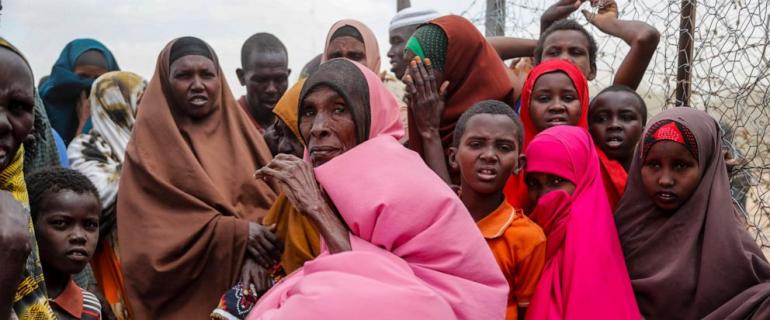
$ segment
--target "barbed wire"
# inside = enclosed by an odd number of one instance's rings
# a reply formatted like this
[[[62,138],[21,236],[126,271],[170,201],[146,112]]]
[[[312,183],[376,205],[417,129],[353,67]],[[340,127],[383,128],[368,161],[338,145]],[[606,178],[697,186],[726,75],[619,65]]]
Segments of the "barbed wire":
[[[741,160],[732,176],[733,196],[736,206],[746,218],[755,239],[766,252],[770,253],[770,153],[770,0],[698,0],[696,6],[693,56],[691,65],[692,75],[692,87],[691,106],[706,111],[718,120],[726,133],[724,138],[726,149],[734,157]],[[651,115],[674,106],[675,100],[681,0],[652,1],[648,0],[618,0],[620,19],[643,21],[657,28],[661,35],[660,42],[638,91],[646,99]],[[611,84],[613,75],[628,52],[628,46],[619,39],[606,35],[590,24],[577,10],[571,18],[583,23],[596,38],[599,48],[597,59],[598,76],[591,84],[591,91],[596,92]],[[536,39],[539,34],[540,16],[555,1],[531,0],[508,0],[505,9],[505,34],[511,36]],[[484,25],[483,12],[475,16],[466,16],[480,28]],[[583,8],[594,11],[586,3]]]

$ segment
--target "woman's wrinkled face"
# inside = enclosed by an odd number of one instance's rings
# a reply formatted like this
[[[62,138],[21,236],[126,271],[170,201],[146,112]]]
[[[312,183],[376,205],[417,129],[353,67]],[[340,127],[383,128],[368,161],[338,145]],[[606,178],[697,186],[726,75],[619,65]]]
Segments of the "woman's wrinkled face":
[[[540,132],[548,128],[559,125],[577,125],[579,121],[581,113],[581,104],[579,95],[571,79],[564,72],[551,72],[540,76],[535,82],[530,99],[529,114],[536,130]]]
[[[345,99],[336,91],[326,86],[318,86],[307,95],[301,103],[300,110],[300,131],[307,144],[307,149],[314,167],[320,166],[337,156],[351,149],[357,145],[356,132],[356,127],[351,110],[351,106],[347,105]]]
[[[347,36],[342,36],[334,39],[330,42],[327,51],[327,61],[336,58],[344,58],[366,65],[366,53],[364,43],[353,37]]]
[[[219,100],[220,88],[220,81],[217,69],[213,61],[205,57],[197,55],[188,55],[175,60],[170,67],[170,73],[169,80],[171,87],[174,106],[179,114],[183,115],[192,119],[202,119],[209,115],[218,108],[217,101]]]
[[[34,121],[34,81],[31,70],[20,56],[6,48],[0,48],[0,170],[5,169],[12,161],[17,151],[32,129]]]
[[[657,207],[668,212],[677,211],[693,194],[701,181],[701,172],[698,161],[683,144],[672,141],[661,141],[654,144],[649,150],[643,162],[641,173],[644,190]]]

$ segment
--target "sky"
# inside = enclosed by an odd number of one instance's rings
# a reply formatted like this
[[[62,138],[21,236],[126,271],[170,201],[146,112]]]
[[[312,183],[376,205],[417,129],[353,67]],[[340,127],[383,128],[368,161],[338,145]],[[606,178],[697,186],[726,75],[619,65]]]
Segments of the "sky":
[[[104,43],[114,54],[122,70],[138,73],[149,80],[154,72],[158,54],[169,41],[180,36],[196,36],[208,42],[218,54],[223,70],[233,92],[237,96],[246,92],[239,84],[234,71],[240,66],[240,47],[250,35],[259,32],[274,33],[288,49],[292,80],[296,79],[304,64],[322,51],[327,31],[335,21],[346,18],[355,18],[367,24],[377,36],[383,59],[383,68],[387,68],[388,25],[396,10],[396,0],[336,0],[330,1],[296,0],[277,1],[257,0],[234,0],[212,1],[190,0],[66,0],[1,0],[3,8],[0,18],[0,34],[24,52],[32,66],[36,79],[47,75],[66,44],[75,38],[94,38]],[[451,13],[478,16],[483,13],[485,1],[459,0],[411,0],[413,7],[434,9],[445,14]]]

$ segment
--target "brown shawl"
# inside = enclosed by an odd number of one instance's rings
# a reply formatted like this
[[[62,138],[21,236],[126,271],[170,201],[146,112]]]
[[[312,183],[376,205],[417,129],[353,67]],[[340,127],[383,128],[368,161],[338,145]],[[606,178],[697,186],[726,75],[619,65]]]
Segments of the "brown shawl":
[[[692,197],[675,213],[667,213],[657,209],[644,191],[640,175],[644,156],[641,149],[633,160],[625,194],[617,206],[616,221],[632,283],[641,312],[647,319],[698,319],[706,317],[715,319],[756,317],[770,319],[770,306],[768,300],[770,293],[770,265],[750,235],[736,218],[732,204],[728,175],[721,149],[720,130],[715,120],[703,112],[688,108],[675,108],[664,111],[649,122],[645,136],[649,135],[650,127],[663,120],[673,120],[688,128],[695,136],[702,179]]]
[[[249,222],[257,222],[276,199],[271,187],[252,177],[253,172],[270,161],[270,153],[261,136],[235,101],[213,50],[209,48],[216,66],[221,86],[216,111],[204,119],[183,124],[177,123],[172,115],[169,76],[169,56],[174,40],[165,47],[158,57],[155,73],[148,86],[141,103],[132,137],[128,145],[118,193],[118,231],[120,242],[120,253],[128,295],[134,315],[139,319],[207,319],[222,293],[236,282],[242,266],[247,244]]]
[[[352,19],[344,19],[336,22],[330,29],[326,37],[324,53],[321,59],[321,63],[331,60],[327,56],[329,45],[335,32],[339,29],[346,26],[350,26],[356,29],[362,35],[366,57],[366,61],[365,65],[371,70],[376,73],[379,73],[381,58],[377,40],[375,34],[366,25],[359,21]]]
[[[486,39],[472,23],[461,16],[449,15],[432,20],[430,23],[438,26],[445,32],[448,42],[443,74],[444,80],[449,82],[446,101],[439,128],[443,146],[446,151],[451,144],[455,125],[460,116],[475,103],[484,100],[496,100],[511,104],[513,88],[512,82],[508,76],[507,68],[493,47],[488,43]],[[421,139],[410,139],[410,148],[422,155],[423,150]],[[409,137],[420,137],[410,116],[409,123]]]

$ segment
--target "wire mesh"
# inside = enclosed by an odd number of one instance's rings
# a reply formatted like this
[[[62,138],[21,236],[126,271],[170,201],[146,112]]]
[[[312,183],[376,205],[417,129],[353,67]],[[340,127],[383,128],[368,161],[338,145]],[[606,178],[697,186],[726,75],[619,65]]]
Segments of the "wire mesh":
[[[719,121],[725,132],[723,139],[726,151],[739,160],[731,179],[734,202],[744,216],[755,239],[766,253],[770,253],[770,150],[770,22],[770,0],[697,0],[692,64],[692,87],[691,106],[706,111]],[[651,115],[674,106],[675,96],[681,0],[622,0],[618,2],[620,19],[643,21],[657,28],[661,35],[658,47],[638,91],[646,99]],[[590,24],[578,10],[571,17],[584,24],[595,37],[599,46],[597,57],[598,77],[591,83],[591,91],[596,92],[611,84],[613,75],[627,54],[628,46],[619,39],[606,35]],[[508,0],[505,10],[505,34],[511,36],[536,39],[539,34],[540,16],[554,1],[532,0]],[[479,27],[484,25],[484,12],[474,15],[465,15]],[[595,11],[586,3],[580,8]],[[469,8],[476,6],[476,1],[469,1]]]

